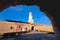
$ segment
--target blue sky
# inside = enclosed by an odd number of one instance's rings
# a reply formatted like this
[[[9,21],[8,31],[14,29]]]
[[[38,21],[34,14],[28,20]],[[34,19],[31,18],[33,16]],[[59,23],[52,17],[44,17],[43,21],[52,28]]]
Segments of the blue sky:
[[[51,24],[51,22],[48,17],[43,13],[45,12],[40,11],[40,9],[36,6],[35,5],[33,6],[20,5],[15,5],[17,6],[12,6],[8,8],[1,12],[0,13],[0,20],[12,20],[21,21],[28,22],[29,16],[29,12],[32,11],[32,13],[35,25],[36,24]]]

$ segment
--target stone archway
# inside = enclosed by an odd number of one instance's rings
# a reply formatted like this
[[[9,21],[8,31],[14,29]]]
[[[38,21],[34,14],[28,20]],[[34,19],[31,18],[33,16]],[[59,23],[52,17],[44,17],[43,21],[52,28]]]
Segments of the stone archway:
[[[34,30],[34,26],[33,27],[32,25],[31,30]]]
[[[0,11],[2,11],[7,8],[11,6],[19,5],[23,4],[24,5],[37,5],[41,10],[42,11],[46,13],[46,14],[50,19],[52,23],[54,28],[57,28],[53,30],[57,31],[56,32],[57,40],[60,40],[60,21],[59,16],[60,18],[59,14],[60,12],[58,11],[59,7],[55,7],[59,5],[56,5],[59,3],[56,4],[57,1],[53,1],[49,0],[50,1],[46,0],[0,0]],[[57,15],[56,16],[56,14],[57,14]]]

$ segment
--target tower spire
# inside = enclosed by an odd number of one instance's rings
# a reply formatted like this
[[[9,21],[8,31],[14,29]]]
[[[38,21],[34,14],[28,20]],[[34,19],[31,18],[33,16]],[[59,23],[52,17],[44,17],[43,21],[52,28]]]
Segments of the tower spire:
[[[30,23],[34,23],[33,17],[32,16],[32,12],[30,10],[29,14],[29,18],[28,22]]]

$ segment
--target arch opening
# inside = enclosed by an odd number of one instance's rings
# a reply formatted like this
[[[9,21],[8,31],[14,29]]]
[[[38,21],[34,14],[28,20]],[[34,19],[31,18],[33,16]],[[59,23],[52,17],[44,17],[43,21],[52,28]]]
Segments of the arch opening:
[[[48,15],[48,19],[49,17],[51,21],[53,20],[50,15],[46,14]],[[16,11],[20,9],[17,9],[15,7],[14,11],[16,9]],[[21,8],[20,10],[22,10]],[[19,21],[18,19],[17,21]],[[13,8],[13,7],[12,6],[12,8]],[[34,11],[35,11],[35,10],[34,9]],[[25,11],[24,10],[24,12],[25,12]],[[14,15],[14,14],[13,13],[13,15]],[[15,18],[15,20],[16,20],[16,19]],[[24,20],[23,19],[23,21],[24,21]],[[26,22],[26,21],[25,20],[25,22]]]

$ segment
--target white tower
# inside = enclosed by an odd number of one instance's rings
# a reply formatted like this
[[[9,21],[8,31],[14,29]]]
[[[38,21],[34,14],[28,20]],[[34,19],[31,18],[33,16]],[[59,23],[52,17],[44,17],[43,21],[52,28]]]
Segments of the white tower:
[[[28,22],[30,23],[34,23],[32,16],[32,12],[30,10],[29,14],[29,18]]]

